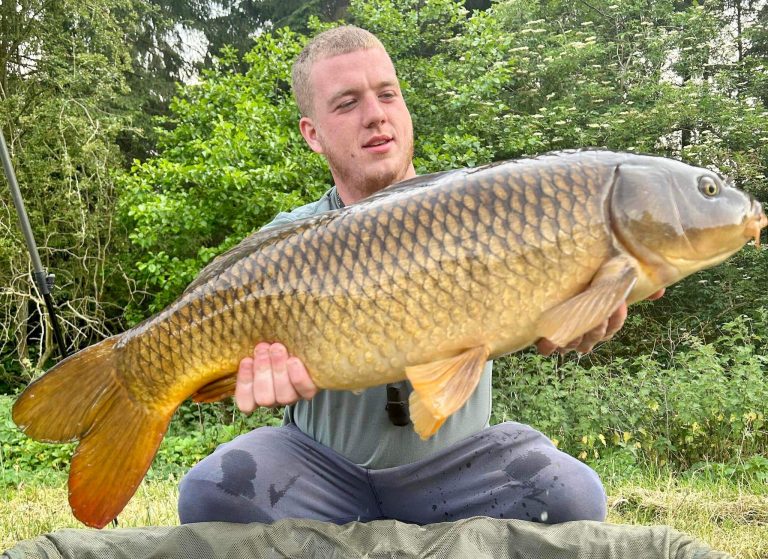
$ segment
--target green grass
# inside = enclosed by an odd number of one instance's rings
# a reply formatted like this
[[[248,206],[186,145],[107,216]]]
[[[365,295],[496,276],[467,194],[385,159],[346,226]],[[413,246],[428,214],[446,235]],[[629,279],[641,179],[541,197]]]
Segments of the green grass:
[[[683,477],[666,472],[636,473],[628,479],[605,480],[609,498],[609,522],[624,524],[647,525],[665,525],[698,538],[718,550],[727,552],[739,559],[765,559],[768,555],[768,487],[759,481],[739,482],[722,478],[714,479],[708,476],[700,477]]]
[[[739,559],[763,559],[768,556],[768,487],[758,480],[742,481],[709,475],[683,476],[665,471],[647,472],[637,471],[617,477],[598,464],[609,494],[609,522],[620,524],[663,524],[697,537],[716,549],[727,552]],[[66,498],[66,480],[62,474],[30,477],[13,486],[0,487],[0,549],[10,548],[17,542],[66,527],[83,527],[71,515]],[[177,479],[155,479],[144,481],[119,518],[120,527],[176,525],[178,521],[176,510]]]

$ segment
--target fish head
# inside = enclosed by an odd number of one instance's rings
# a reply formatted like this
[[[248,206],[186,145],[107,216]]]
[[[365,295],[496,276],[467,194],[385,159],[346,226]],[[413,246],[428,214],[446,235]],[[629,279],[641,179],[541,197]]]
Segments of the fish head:
[[[733,182],[710,170],[659,157],[637,156],[617,165],[610,201],[611,223],[617,241],[646,268],[656,274],[658,286],[668,285],[690,274],[722,262],[753,238],[759,246],[760,231],[768,222],[761,204],[746,193],[734,187]]]

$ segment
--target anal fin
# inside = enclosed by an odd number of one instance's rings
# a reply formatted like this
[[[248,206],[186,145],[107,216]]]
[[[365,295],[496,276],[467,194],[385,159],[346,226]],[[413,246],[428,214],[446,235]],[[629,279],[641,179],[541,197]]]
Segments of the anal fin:
[[[549,340],[558,346],[563,346],[599,325],[608,319],[624,300],[626,300],[638,279],[638,274],[632,259],[626,255],[619,255],[605,262],[595,275],[589,287],[577,295],[545,311],[540,318],[536,330],[537,335]]]
[[[236,383],[236,373],[218,379],[202,387],[190,397],[195,403],[211,403],[222,400],[226,398],[234,395]]]
[[[463,406],[477,386],[490,352],[488,346],[477,346],[469,349],[454,357],[406,368],[406,375],[414,389],[409,398],[410,414],[415,430],[423,440],[435,434],[449,416]]]

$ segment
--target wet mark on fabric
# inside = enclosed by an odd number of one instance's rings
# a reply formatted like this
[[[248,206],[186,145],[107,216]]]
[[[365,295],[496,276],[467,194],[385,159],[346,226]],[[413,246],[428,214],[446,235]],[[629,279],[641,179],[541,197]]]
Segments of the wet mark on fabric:
[[[534,501],[544,506],[548,504],[543,500],[538,498],[541,494],[547,494],[546,490],[539,488],[534,488],[530,493],[526,495],[522,498]]]
[[[504,470],[506,474],[520,481],[527,481],[531,479],[543,469],[551,464],[551,460],[546,455],[536,452],[531,452],[526,455],[510,462]]]
[[[537,487],[532,479],[545,468],[551,464],[550,458],[543,454],[536,452],[531,452],[526,455],[515,460],[508,464],[504,471],[508,476],[517,480],[522,488],[530,491],[522,497],[524,499],[538,503],[544,507],[548,504],[539,497],[543,494],[548,494],[547,490]],[[521,507],[526,508],[526,503],[523,502]],[[525,515],[530,518],[530,513],[526,512]]]
[[[295,483],[299,476],[297,475],[289,480],[285,487],[281,490],[276,490],[275,485],[271,484],[269,488],[270,498],[270,503],[273,508],[287,492],[294,483]]]
[[[256,475],[257,470],[257,466],[251,454],[241,450],[231,450],[222,456],[221,462],[222,478],[221,482],[216,485],[225,492],[231,495],[240,496],[251,499],[255,497],[255,493],[252,482]]]

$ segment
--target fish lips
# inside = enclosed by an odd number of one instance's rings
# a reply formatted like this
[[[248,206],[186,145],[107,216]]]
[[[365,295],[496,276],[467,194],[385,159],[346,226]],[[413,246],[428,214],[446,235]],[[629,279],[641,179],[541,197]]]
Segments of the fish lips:
[[[752,215],[748,219],[745,228],[745,236],[753,238],[757,247],[760,247],[760,237],[762,229],[768,226],[768,218],[764,212],[761,203],[753,199],[751,211]]]

